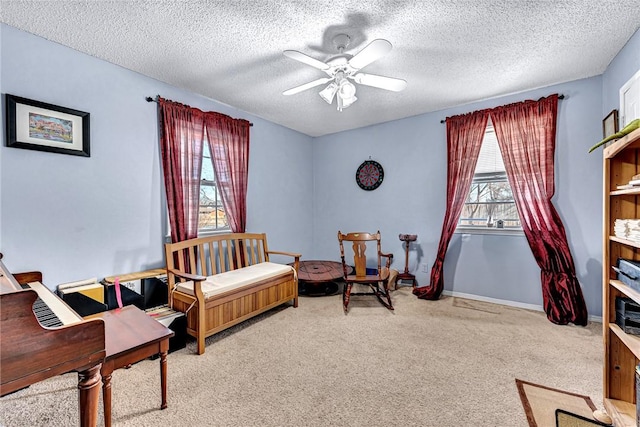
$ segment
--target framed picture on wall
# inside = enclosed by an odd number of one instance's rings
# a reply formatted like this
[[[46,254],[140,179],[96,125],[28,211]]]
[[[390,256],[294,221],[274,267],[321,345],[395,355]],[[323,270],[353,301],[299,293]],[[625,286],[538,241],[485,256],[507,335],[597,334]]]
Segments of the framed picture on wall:
[[[89,113],[6,94],[7,147],[11,147],[90,157],[90,129],[89,125],[90,117]]]
[[[614,109],[604,118],[603,123],[603,138],[606,138],[615,133],[618,132],[618,110]]]

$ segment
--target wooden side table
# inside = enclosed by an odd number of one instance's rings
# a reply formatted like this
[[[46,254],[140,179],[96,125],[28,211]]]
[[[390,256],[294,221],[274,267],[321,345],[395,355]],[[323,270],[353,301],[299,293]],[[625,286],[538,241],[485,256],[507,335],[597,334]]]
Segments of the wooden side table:
[[[85,317],[85,319],[103,319],[105,324],[105,344],[106,356],[101,368],[101,372],[103,383],[103,395],[105,427],[111,427],[111,378],[114,370],[130,365],[160,353],[161,399],[161,409],[165,409],[167,405],[167,355],[169,347],[169,340],[175,333],[133,305],[129,305],[122,308],[99,313]]]
[[[301,295],[316,294],[321,290],[325,295],[331,295],[338,291],[339,286],[335,281],[343,279],[344,277],[343,267],[341,262],[318,260],[299,261],[299,268],[298,277],[300,285],[299,287]],[[348,265],[348,275],[352,272],[353,268]]]

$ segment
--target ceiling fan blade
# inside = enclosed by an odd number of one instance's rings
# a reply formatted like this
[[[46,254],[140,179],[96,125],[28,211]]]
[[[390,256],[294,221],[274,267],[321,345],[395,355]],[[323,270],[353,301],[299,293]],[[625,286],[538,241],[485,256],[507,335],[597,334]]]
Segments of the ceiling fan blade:
[[[286,56],[290,58],[324,71],[331,67],[327,64],[309,56],[301,52],[293,50],[286,50],[282,53]]]
[[[350,66],[357,70],[363,68],[369,64],[382,57],[392,49],[392,45],[389,41],[382,39],[374,40],[349,60],[348,62]]]
[[[365,85],[397,92],[404,90],[406,88],[407,84],[406,80],[376,75],[362,73],[358,73],[353,76],[353,80],[357,83]]]
[[[330,76],[325,78],[321,78],[305,84],[289,89],[283,92],[283,95],[291,95],[296,94],[303,91],[323,84],[328,82],[333,79]]]

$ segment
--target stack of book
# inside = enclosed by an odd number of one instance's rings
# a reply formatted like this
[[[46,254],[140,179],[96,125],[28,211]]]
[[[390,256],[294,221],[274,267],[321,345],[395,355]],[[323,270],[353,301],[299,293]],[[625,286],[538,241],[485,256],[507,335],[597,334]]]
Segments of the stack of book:
[[[623,189],[640,188],[640,174],[637,174],[632,177],[630,181],[626,184],[618,185],[616,188],[620,190]]]
[[[184,313],[175,311],[167,306],[162,306],[149,309],[145,312],[150,316],[154,318],[167,326],[171,323],[171,321],[180,316],[184,316]]]
[[[57,292],[61,299],[73,309],[81,316],[85,316],[108,310],[105,300],[105,293],[104,286],[97,282],[97,278],[91,278],[91,279],[61,284],[57,288]]]
[[[616,219],[614,222],[614,235],[617,237],[630,240],[637,242],[640,242],[640,219]]]
[[[187,342],[186,323],[186,317],[184,313],[175,311],[166,305],[144,310],[148,315],[155,319],[166,327],[174,331],[175,335],[169,341],[169,353],[185,347]]]

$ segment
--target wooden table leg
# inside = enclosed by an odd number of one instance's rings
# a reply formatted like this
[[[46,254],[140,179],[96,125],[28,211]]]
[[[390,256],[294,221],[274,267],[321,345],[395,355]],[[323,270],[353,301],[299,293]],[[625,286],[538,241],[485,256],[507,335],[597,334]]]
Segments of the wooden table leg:
[[[101,364],[78,373],[79,381],[78,380],[79,398],[80,420],[81,427],[93,427],[97,426],[98,408],[101,378],[100,372]]]
[[[160,342],[160,364],[161,386],[161,409],[166,409],[168,405],[167,402],[167,357],[169,344],[169,340],[167,339]]]
[[[114,368],[113,361],[106,361],[103,365],[101,372],[102,372],[102,379],[103,383],[102,388],[103,399],[104,417],[104,423],[105,427],[111,427],[112,419],[112,388],[111,383],[112,375]]]

